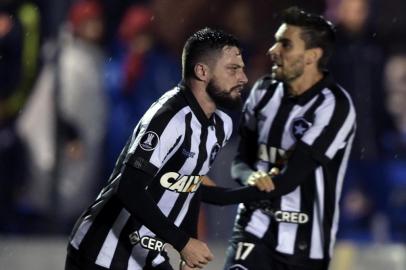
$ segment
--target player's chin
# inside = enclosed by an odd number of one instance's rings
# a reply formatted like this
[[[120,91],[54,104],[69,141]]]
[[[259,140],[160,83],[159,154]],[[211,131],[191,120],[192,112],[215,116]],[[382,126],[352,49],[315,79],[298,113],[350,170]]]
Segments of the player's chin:
[[[239,94],[233,97],[231,101],[231,109],[235,110],[239,110],[242,109],[243,103],[240,92]]]

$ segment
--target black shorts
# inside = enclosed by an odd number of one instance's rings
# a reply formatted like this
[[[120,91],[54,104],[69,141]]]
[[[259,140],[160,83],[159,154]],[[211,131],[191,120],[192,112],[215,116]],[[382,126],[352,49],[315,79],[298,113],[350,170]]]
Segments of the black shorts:
[[[272,257],[271,252],[269,248],[259,241],[252,241],[252,239],[233,239],[230,244],[227,250],[227,255],[224,270],[274,270],[278,270],[281,268],[272,268]]]
[[[328,270],[328,263],[323,265],[314,265],[306,267],[302,266],[292,265],[282,261],[275,259],[275,253],[270,246],[265,244],[263,241],[249,234],[244,234],[237,237],[233,237],[227,250],[227,255],[224,270]]]
[[[87,262],[77,260],[74,256],[68,252],[65,263],[65,270],[106,270],[107,268],[99,266],[95,264],[85,263]],[[166,252],[162,253],[162,254],[165,258],[164,262],[154,267],[150,265],[148,266],[143,267],[144,270],[174,270],[172,266],[170,265],[168,256],[167,256]]]

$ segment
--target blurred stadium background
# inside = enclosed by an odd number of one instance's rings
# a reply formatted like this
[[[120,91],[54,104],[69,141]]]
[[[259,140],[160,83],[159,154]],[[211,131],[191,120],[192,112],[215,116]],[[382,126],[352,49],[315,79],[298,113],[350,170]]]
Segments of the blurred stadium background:
[[[278,25],[278,12],[292,5],[325,15],[337,25],[337,49],[330,68],[337,80],[352,94],[358,113],[358,133],[346,178],[341,204],[341,222],[332,270],[406,270],[406,19],[404,15],[405,0],[285,0],[226,0],[218,1],[196,0],[80,0],[0,0],[0,269],[25,269],[38,270],[63,269],[65,250],[69,233],[80,212],[92,201],[107,178],[122,146],[140,117],[153,101],[180,80],[180,56],[183,43],[192,32],[205,26],[222,28],[236,35],[242,41],[250,84],[270,69],[269,59],[265,54],[273,41],[273,35]],[[207,240],[217,258],[206,269],[220,270],[237,206],[217,208],[203,205],[199,227],[200,238]],[[235,152],[236,136],[221,153],[211,173],[212,178],[221,186],[236,186],[229,174],[229,166]],[[237,127],[239,115],[232,116]]]

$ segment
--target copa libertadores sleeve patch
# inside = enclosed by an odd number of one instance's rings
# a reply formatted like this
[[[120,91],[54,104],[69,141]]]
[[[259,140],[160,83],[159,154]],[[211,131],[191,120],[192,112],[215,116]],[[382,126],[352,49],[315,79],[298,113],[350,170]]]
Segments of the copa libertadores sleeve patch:
[[[146,151],[151,151],[155,149],[159,143],[159,137],[155,132],[151,131],[148,131],[144,133],[139,142],[139,144],[140,148]]]

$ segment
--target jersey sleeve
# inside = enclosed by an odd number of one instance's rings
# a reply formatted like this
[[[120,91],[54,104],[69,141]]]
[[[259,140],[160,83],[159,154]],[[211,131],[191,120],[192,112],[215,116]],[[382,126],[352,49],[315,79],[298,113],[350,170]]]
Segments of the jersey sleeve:
[[[262,100],[269,89],[268,88],[271,82],[270,77],[264,77],[256,82],[252,88],[248,97],[244,105],[243,112],[239,128],[239,134],[240,138],[237,150],[237,153],[233,161],[231,169],[231,174],[234,179],[241,184],[244,184],[249,175],[253,172],[257,154],[257,142],[258,138],[257,131],[257,124],[258,120],[256,111]]]
[[[145,172],[134,168],[125,166],[117,191],[117,197],[123,204],[128,211],[159,237],[170,244],[179,251],[181,251],[189,240],[189,236],[174,224],[168,220],[158,207],[150,194],[145,191],[146,185],[151,176]]]
[[[350,98],[344,91],[339,90],[334,92],[326,89],[321,93],[325,96],[321,105],[316,109],[314,121],[311,127],[309,128],[301,139],[304,144],[307,145],[313,157],[321,163],[325,163],[334,158],[335,154],[349,143],[351,135],[355,132],[355,120],[356,114]]]
[[[270,78],[268,77],[264,77],[256,82],[252,88],[243,108],[243,114],[241,123],[239,127],[244,127],[252,131],[256,130],[257,121],[256,116],[256,109],[267,91],[267,89],[271,83]]]
[[[146,113],[137,126],[133,134],[130,146],[126,155],[126,159],[125,163],[144,171],[151,175],[155,175],[160,168],[164,165],[167,160],[180,144],[183,139],[185,125],[184,112],[181,110],[175,114],[166,110],[159,110],[155,112],[153,107]]]
[[[127,210],[159,237],[171,244],[180,252],[188,241],[189,236],[167,219],[167,217],[162,213],[149,193],[145,191],[148,184],[170,156],[172,152],[176,150],[183,137],[184,123],[183,119],[184,115],[182,110],[176,113],[161,108],[157,110],[154,105],[144,116],[136,127],[129,146],[125,157],[124,164],[125,164],[117,191],[117,195]]]

